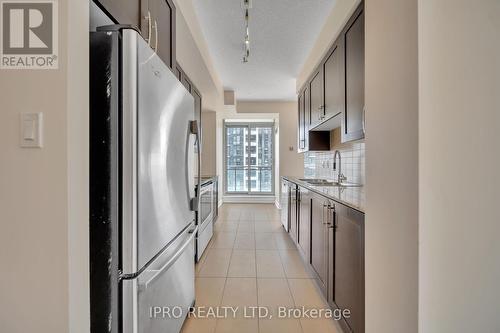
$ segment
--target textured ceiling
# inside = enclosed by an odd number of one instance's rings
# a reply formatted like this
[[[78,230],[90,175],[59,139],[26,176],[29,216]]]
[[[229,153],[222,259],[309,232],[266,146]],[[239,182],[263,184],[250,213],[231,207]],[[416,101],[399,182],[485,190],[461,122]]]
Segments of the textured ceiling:
[[[250,11],[250,57],[248,63],[242,63],[244,32],[244,21],[241,0],[192,0],[213,61],[225,88],[235,91],[237,100],[296,100],[295,79],[306,59],[328,15],[335,4],[335,0],[252,0],[253,7]]]

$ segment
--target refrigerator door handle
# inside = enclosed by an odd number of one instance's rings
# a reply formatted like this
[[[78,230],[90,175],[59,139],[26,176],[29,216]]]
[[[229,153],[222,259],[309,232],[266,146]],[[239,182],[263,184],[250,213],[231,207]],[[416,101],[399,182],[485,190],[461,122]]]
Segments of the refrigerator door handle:
[[[199,206],[201,177],[201,161],[200,142],[199,129],[197,120],[190,120],[190,133],[195,135],[195,139],[197,151],[197,182],[195,185],[198,189],[196,192],[196,197],[191,199],[191,203],[190,203],[192,211],[199,211]],[[189,170],[185,171],[189,174]],[[190,150],[188,148],[188,155]]]
[[[188,231],[189,234],[191,234],[185,242],[167,262],[159,269],[154,271],[154,273],[147,281],[143,283],[139,283],[139,288],[143,290],[147,289],[150,284],[155,281],[158,276],[164,271],[168,270],[177,260],[183,253],[186,248],[190,245],[194,238],[196,234],[198,227],[196,226],[195,228]]]

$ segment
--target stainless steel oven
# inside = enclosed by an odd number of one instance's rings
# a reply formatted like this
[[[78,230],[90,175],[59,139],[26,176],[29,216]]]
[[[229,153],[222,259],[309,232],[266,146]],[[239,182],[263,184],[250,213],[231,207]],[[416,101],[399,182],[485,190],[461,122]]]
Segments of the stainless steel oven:
[[[213,218],[214,196],[214,185],[213,180],[205,183],[202,182],[200,194],[200,202],[198,218],[198,230],[197,243],[196,260],[198,261],[201,257],[209,242],[212,237],[213,233]]]

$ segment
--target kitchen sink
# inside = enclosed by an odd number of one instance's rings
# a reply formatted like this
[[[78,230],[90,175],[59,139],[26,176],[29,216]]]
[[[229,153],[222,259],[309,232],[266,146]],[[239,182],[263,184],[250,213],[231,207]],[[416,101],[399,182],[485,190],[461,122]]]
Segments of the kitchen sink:
[[[334,181],[330,181],[325,179],[299,179],[299,180],[315,186],[329,186],[350,187],[360,187],[363,185],[353,183],[345,182],[339,183]]]

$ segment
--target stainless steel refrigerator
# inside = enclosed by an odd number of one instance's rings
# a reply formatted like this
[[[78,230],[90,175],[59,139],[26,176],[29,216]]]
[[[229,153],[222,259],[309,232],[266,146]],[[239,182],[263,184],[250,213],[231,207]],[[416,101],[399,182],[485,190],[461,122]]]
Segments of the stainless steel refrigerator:
[[[199,199],[195,197],[196,177],[199,173],[198,127],[195,118],[193,98],[168,68],[134,29],[121,26],[108,26],[90,34],[90,208],[91,332],[156,333],[176,333],[180,331],[189,307],[194,304],[194,268],[196,223],[195,214]]]

